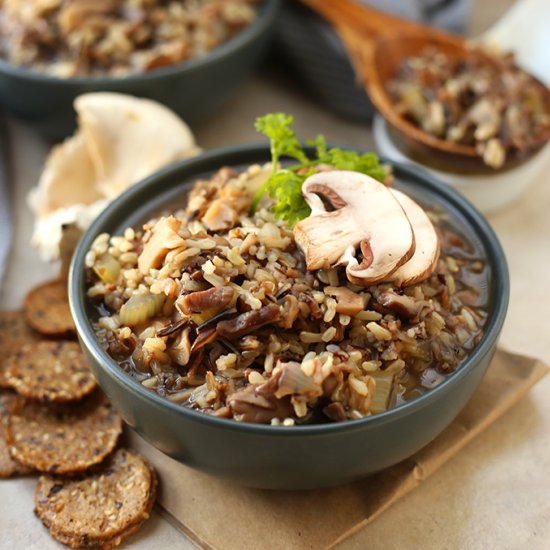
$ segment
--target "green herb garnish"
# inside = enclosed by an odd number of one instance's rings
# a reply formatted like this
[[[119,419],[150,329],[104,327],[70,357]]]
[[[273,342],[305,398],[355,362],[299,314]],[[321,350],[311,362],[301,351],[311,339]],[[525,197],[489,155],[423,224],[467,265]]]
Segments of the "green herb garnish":
[[[305,143],[315,147],[316,158],[310,159],[305,152],[302,144],[297,138],[292,126],[294,120],[292,116],[282,113],[271,113],[257,119],[254,127],[269,138],[273,167],[273,172],[254,197],[249,214],[253,215],[265,193],[277,202],[269,208],[277,218],[287,221],[291,226],[309,215],[311,211],[301,192],[303,182],[315,172],[315,165],[328,164],[339,170],[349,170],[363,173],[383,182],[387,174],[385,167],[380,164],[376,155],[372,153],[360,154],[354,151],[335,148],[328,149],[324,136],[320,135]],[[283,168],[279,166],[280,159],[286,156],[297,160],[298,164]]]

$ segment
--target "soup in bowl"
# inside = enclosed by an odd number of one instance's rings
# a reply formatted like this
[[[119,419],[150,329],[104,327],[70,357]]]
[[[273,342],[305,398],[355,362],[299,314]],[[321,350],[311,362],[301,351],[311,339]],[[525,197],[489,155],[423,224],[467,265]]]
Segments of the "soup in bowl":
[[[358,163],[359,172],[320,162],[312,166],[273,168],[267,147],[244,146],[213,151],[161,171],[125,193],[103,212],[82,239],[74,259],[70,279],[70,300],[79,336],[98,380],[126,421],[155,446],[183,463],[246,485],[267,488],[311,488],[347,482],[397,463],[427,444],[452,421],[477,387],[494,352],[507,307],[509,284],[504,254],[487,222],[469,203],[416,168],[392,165],[392,175],[376,163]],[[268,188],[274,177],[288,189],[299,177],[303,200],[288,201]],[[308,160],[317,153],[306,150]]]

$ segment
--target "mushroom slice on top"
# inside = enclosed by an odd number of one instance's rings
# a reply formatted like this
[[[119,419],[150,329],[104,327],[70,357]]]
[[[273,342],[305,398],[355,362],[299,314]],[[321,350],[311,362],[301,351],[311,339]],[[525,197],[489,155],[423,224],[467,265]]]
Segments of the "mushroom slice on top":
[[[431,221],[425,211],[413,200],[405,194],[397,190],[393,189],[391,191],[396,199],[400,202],[412,226],[415,237],[415,251],[413,255],[409,260],[390,275],[386,281],[395,283],[398,286],[408,286],[422,281],[431,276],[438,262],[440,251],[440,245],[437,233]]]
[[[389,275],[412,257],[415,249],[414,235],[409,221],[401,205],[385,185],[364,174],[350,171],[330,171],[312,175],[303,183],[302,192],[312,211],[310,216],[297,223],[294,229],[295,240],[304,252],[308,270],[325,269],[339,265],[347,265],[346,274],[349,280],[358,285],[367,286],[387,279]],[[362,257],[358,260],[354,255],[359,247]]]

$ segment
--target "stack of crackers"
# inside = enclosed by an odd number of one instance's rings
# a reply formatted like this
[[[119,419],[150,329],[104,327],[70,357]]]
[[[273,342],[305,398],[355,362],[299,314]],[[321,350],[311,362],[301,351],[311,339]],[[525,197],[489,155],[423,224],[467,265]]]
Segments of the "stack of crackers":
[[[35,512],[57,540],[73,548],[112,548],[137,530],[149,516],[155,500],[157,482],[155,473],[147,461],[132,451],[116,447],[123,427],[122,421],[98,387],[75,338],[75,330],[68,304],[66,284],[62,279],[39,285],[27,295],[23,311],[0,312],[0,348],[3,352],[0,364],[0,477],[7,477],[36,474],[40,475],[35,492]]]

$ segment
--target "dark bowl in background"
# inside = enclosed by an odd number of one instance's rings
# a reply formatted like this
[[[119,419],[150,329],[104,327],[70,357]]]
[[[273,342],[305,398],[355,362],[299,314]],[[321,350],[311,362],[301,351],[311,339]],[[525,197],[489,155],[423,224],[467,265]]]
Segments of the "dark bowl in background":
[[[267,48],[279,9],[281,0],[263,0],[257,18],[239,33],[204,56],[144,73],[118,77],[86,77],[58,78],[27,68],[19,67],[0,58],[0,106],[29,124],[45,137],[58,140],[71,134],[75,128],[76,124],[73,102],[76,97],[85,93],[104,91],[123,93],[156,100],[172,109],[188,123],[192,123],[215,111],[236,93],[260,60]]]
[[[84,256],[99,233],[121,234],[127,226],[137,226],[165,206],[183,202],[187,191],[196,179],[207,177],[224,165],[238,167],[270,160],[269,149],[264,145],[247,145],[238,147],[214,150],[163,169],[125,192],[104,210],[83,236],[73,259],[69,280],[69,299],[79,338],[95,376],[126,422],[154,446],[175,459],[191,467],[248,486],[273,489],[309,489],[349,482],[388,467],[410,456],[435,438],[455,417],[465,405],[480,382],[493,356],[506,313],[509,295],[509,277],[504,254],[495,234],[481,214],[459,194],[443,185],[420,169],[404,165],[393,165],[397,185],[425,204],[446,210],[452,223],[486,259],[489,270],[489,314],[482,341],[459,369],[438,386],[419,398],[383,413],[362,419],[329,424],[290,427],[248,424],[211,416],[177,405],[145,388],[122,370],[97,342],[91,323],[92,308],[86,297]]]

